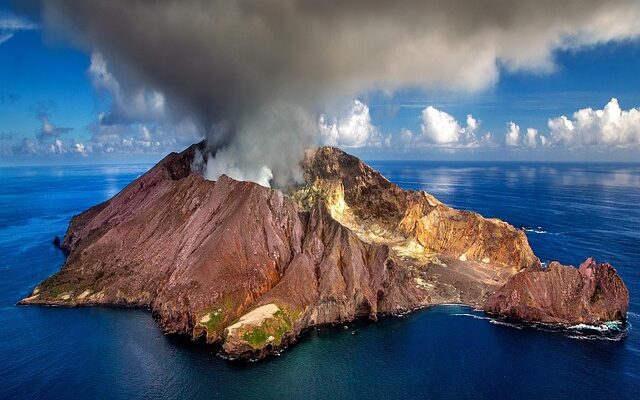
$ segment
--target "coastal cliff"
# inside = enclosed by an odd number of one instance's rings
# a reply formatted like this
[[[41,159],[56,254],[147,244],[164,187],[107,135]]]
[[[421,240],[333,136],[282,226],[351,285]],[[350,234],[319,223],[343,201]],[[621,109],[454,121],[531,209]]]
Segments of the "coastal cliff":
[[[356,158],[330,146],[306,151],[303,167],[306,183],[285,193],[248,182],[240,182],[223,175],[215,182],[207,180],[190,168],[198,152],[204,151],[204,142],[168,156],[112,198],[74,217],[60,246],[69,254],[63,269],[37,286],[21,304],[75,305],[109,305],[150,308],[163,332],[184,334],[213,343],[221,343],[224,351],[233,358],[261,358],[295,341],[302,329],[317,325],[405,312],[417,308],[446,303],[462,303],[515,319],[559,323],[590,322],[626,318],[628,292],[612,267],[593,263],[579,269],[552,264],[545,271],[531,249],[523,231],[497,219],[486,219],[476,213],[452,209],[425,192],[403,190]]]

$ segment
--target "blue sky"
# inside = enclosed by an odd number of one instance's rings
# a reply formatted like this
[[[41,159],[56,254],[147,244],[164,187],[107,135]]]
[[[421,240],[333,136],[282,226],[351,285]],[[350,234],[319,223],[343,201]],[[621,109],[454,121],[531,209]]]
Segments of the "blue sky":
[[[391,99],[374,99],[368,105],[373,110],[381,108],[375,112],[376,117],[383,118],[385,106],[404,104],[408,105],[394,118],[386,118],[389,128],[399,130],[403,125],[419,126],[419,115],[415,111],[430,105],[448,112],[461,120],[469,113],[479,118],[491,131],[502,132],[507,121],[516,121],[522,125],[530,126],[541,129],[545,128],[549,117],[557,115],[569,115],[583,107],[601,108],[614,96],[626,108],[640,106],[640,41],[635,40],[621,43],[612,43],[595,46],[579,51],[556,52],[557,71],[542,74],[520,73],[510,73],[504,69],[496,86],[474,94],[465,93],[459,94],[412,92],[399,93]]]
[[[564,115],[571,119],[576,111],[587,108],[601,110],[615,97],[623,112],[640,106],[640,39],[632,38],[584,46],[573,50],[553,50],[554,70],[545,72],[513,71],[500,66],[498,80],[484,89],[474,91],[409,89],[395,91],[392,95],[378,91],[360,92],[356,98],[365,108],[348,110],[326,117],[325,130],[329,136],[332,128],[335,136],[329,141],[365,158],[378,159],[550,160],[571,160],[640,161],[640,129],[630,117],[628,138],[622,143],[543,146],[539,136],[552,137],[549,121]],[[2,164],[92,162],[132,162],[156,160],[168,151],[179,150],[188,142],[197,139],[198,132],[181,140],[169,140],[143,151],[135,148],[118,148],[113,152],[95,150],[90,154],[76,146],[96,149],[96,125],[102,113],[109,113],[113,107],[114,92],[99,87],[89,71],[92,64],[91,54],[60,40],[54,40],[34,17],[25,17],[8,8],[0,9],[0,20],[12,17],[37,26],[23,29],[0,30],[0,155]],[[458,142],[438,145],[441,124],[435,124],[430,134],[426,118],[445,118],[461,136]],[[364,133],[363,141],[344,141],[342,136],[351,135],[350,112],[366,113]],[[509,122],[517,123],[521,136],[517,145],[506,145]],[[536,148],[523,144],[527,128],[535,128],[538,140]],[[56,138],[64,142],[65,151],[48,150]],[[134,133],[146,129],[139,121],[124,128]],[[399,145],[404,131],[411,131],[410,145]],[[464,127],[469,113],[478,124],[477,128]],[[29,152],[20,146],[28,140],[39,148]],[[156,125],[148,123],[154,135],[160,135]],[[423,113],[429,106],[436,110],[431,113]],[[482,137],[487,133],[491,133],[485,144]],[[463,139],[470,131],[474,138]]]

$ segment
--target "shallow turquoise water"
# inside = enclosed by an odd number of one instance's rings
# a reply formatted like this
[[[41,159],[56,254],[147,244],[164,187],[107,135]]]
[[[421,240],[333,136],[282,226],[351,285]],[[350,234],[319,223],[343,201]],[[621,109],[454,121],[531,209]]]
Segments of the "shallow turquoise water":
[[[306,399],[365,398],[585,398],[640,398],[640,332],[640,301],[640,166],[601,164],[584,165],[459,163],[372,162],[373,166],[402,187],[426,190],[448,204],[504,219],[516,226],[526,228],[533,249],[544,260],[556,259],[575,265],[590,255],[613,263],[631,290],[630,330],[621,340],[593,340],[584,332],[579,335],[500,325],[471,310],[460,306],[442,306],[403,317],[387,317],[376,323],[362,322],[311,330],[279,357],[255,364],[233,364],[216,356],[216,348],[195,345],[184,339],[162,335],[147,311],[100,308],[64,308],[15,307],[15,302],[63,264],[63,255],[50,244],[53,235],[63,235],[71,215],[108,198],[145,171],[149,165],[33,168],[0,168],[0,399],[96,398],[115,399],[156,398],[302,398]]]

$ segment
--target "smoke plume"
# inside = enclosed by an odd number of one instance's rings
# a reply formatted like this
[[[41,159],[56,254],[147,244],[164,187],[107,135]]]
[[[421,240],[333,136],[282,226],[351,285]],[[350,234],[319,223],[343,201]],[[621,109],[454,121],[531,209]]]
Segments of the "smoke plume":
[[[391,93],[402,88],[442,89],[471,91],[485,88],[497,81],[500,69],[548,72],[554,70],[553,51],[559,49],[571,49],[593,44],[636,37],[640,32],[640,5],[638,1],[562,0],[517,1],[385,0],[260,0],[50,0],[44,4],[45,24],[50,31],[71,39],[91,52],[99,52],[108,63],[111,72],[124,88],[147,88],[162,94],[168,119],[179,121],[189,118],[207,137],[211,152],[206,168],[206,175],[214,180],[221,173],[280,186],[300,179],[299,162],[303,148],[316,140],[317,118],[327,105],[373,91]]]

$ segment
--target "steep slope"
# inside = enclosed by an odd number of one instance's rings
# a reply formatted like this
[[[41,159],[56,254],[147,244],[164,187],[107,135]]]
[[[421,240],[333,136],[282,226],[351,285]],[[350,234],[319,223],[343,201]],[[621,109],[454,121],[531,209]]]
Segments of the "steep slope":
[[[484,218],[473,212],[453,210],[424,192],[403,191],[356,158],[332,147],[307,151],[303,167],[307,183],[288,195],[248,182],[239,182],[223,175],[214,183],[191,171],[196,153],[205,149],[202,142],[178,154],[174,152],[111,199],[74,217],[61,246],[69,253],[65,264],[59,272],[41,283],[22,304],[149,306],[163,331],[222,343],[223,350],[232,357],[260,358],[294,341],[301,330],[310,326],[407,311],[418,307],[455,302],[479,307],[512,277],[542,270],[523,232],[500,220]],[[599,315],[608,316],[606,308]]]

